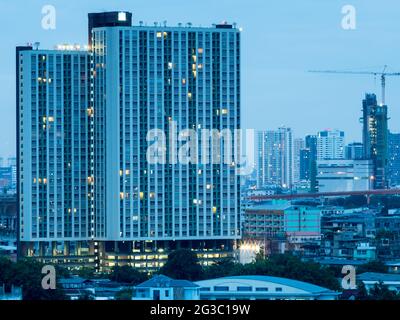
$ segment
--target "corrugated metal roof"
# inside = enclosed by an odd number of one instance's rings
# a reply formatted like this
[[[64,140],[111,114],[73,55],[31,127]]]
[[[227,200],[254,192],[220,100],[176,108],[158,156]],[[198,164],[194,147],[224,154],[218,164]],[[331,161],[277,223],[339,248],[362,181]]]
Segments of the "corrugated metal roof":
[[[176,280],[171,278],[164,275],[158,275],[136,286],[137,287],[143,288],[152,287],[152,288],[157,287],[198,287],[198,285],[190,281],[186,280]]]
[[[391,274],[383,273],[365,272],[367,273],[363,273],[357,276],[358,279],[364,281],[399,281],[400,283],[400,274]]]
[[[235,276],[219,278],[214,280],[226,280],[233,279],[252,280],[269,282],[296,288],[302,290],[315,294],[320,293],[333,292],[332,290],[322,287],[309,283],[296,280],[278,277],[269,276],[255,275],[246,275],[242,276]]]

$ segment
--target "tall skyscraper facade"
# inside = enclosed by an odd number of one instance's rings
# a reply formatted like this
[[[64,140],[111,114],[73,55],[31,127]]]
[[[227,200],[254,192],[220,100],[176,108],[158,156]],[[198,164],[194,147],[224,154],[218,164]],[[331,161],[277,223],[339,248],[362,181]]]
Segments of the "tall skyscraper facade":
[[[93,41],[95,132],[95,206],[98,219],[97,237],[105,237],[108,241],[142,240],[131,244],[134,251],[146,242],[152,249],[175,247],[189,240],[192,248],[218,249],[231,246],[232,241],[240,237],[239,213],[240,187],[235,165],[220,163],[205,164],[181,163],[153,164],[148,162],[146,152],[150,144],[146,135],[151,129],[162,129],[168,137],[172,132],[171,124],[175,121],[177,132],[188,129],[232,130],[240,128],[240,32],[231,25],[218,25],[213,28],[177,27],[108,27],[93,29]],[[166,159],[170,162],[172,149],[182,143],[175,139],[168,141],[166,148]],[[199,150],[198,159],[209,150]],[[198,143],[204,142],[199,134]]]
[[[162,266],[169,251],[179,248],[195,249],[204,264],[232,254],[236,239],[240,239],[240,183],[235,160],[227,162],[224,156],[205,163],[204,158],[212,159],[215,146],[212,141],[208,148],[198,148],[195,153],[190,152],[190,162],[183,163],[172,154],[185,144],[185,132],[192,128],[197,135],[196,140],[198,146],[211,138],[200,133],[202,129],[233,132],[221,144],[221,150],[227,143],[233,156],[236,150],[234,130],[240,128],[240,30],[233,25],[223,24],[208,28],[184,27],[150,26],[130,26],[130,13],[112,13],[89,14],[90,52],[20,50],[17,71],[23,70],[17,85],[20,94],[19,119],[19,182],[21,190],[20,207],[22,254],[30,256],[58,256],[64,260],[76,255],[80,260],[84,254],[97,267],[107,268],[121,263],[150,270]],[[149,162],[149,149],[152,145],[151,133],[155,130],[163,132],[167,138],[163,149],[167,162]]]
[[[345,140],[343,131],[335,130],[326,130],[318,132],[317,138],[317,160],[343,159],[345,158]]]
[[[310,149],[306,148],[300,150],[300,169],[299,176],[300,180],[306,181],[310,181],[311,179],[310,170],[311,172],[311,163],[310,159],[311,155],[310,154]]]
[[[93,226],[90,207],[89,188],[87,181],[89,176],[90,134],[89,128],[90,118],[88,112],[89,98],[90,58],[87,52],[75,51],[17,50],[19,86],[17,90],[19,95],[17,128],[19,136],[18,152],[19,216],[19,232],[20,248],[24,255],[44,257],[68,254],[77,255],[79,250],[89,250],[88,244]]]
[[[300,181],[300,156],[301,150],[305,148],[305,143],[304,139],[300,138],[296,138],[295,140],[294,138],[293,157],[293,179],[294,183],[296,183]]]
[[[364,158],[373,160],[374,168],[374,189],[383,189],[387,187],[387,175],[388,153],[388,128],[387,105],[377,105],[376,94],[366,94],[365,98],[363,101],[363,115],[362,119],[363,123],[363,134]]]
[[[393,133],[389,131],[388,134],[388,178],[389,186],[400,186],[400,133]]]
[[[317,136],[315,135],[307,135],[305,138],[305,145],[307,150],[308,148],[309,152],[309,157],[305,158],[303,158],[304,161],[308,161],[309,172],[310,186],[310,191],[312,192],[316,192],[318,188],[317,183],[316,177],[317,175]]]
[[[291,188],[293,184],[293,168],[294,164],[293,155],[293,137],[291,128],[282,127],[277,130],[263,131],[257,132],[257,183],[258,187],[262,187],[268,185],[274,185],[285,188]]]

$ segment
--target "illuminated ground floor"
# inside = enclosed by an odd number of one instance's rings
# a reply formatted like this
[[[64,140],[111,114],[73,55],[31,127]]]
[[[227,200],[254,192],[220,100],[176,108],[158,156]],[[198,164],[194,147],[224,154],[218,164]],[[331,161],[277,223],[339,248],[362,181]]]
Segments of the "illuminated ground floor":
[[[79,269],[83,267],[95,268],[98,271],[106,272],[115,266],[129,265],[145,272],[152,272],[156,271],[166,263],[169,253],[178,249],[190,249],[196,253],[202,265],[209,265],[227,257],[231,257],[237,260],[236,240],[218,239],[220,240],[190,240],[168,241],[156,241],[152,240],[144,241],[58,241],[47,242],[45,241],[35,242],[19,242],[19,257],[29,257],[34,258],[44,263],[59,264],[71,269]]]

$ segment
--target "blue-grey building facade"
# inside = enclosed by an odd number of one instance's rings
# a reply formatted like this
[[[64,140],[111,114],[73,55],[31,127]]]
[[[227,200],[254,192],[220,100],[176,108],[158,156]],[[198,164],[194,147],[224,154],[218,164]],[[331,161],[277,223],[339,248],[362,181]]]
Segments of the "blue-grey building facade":
[[[172,129],[178,132],[189,129],[199,132],[197,139],[199,145],[207,138],[200,134],[201,129],[233,131],[240,128],[240,31],[235,25],[223,24],[205,28],[188,26],[169,27],[164,25],[144,26],[129,26],[130,23],[112,23],[112,19],[130,19],[130,15],[115,12],[96,21],[96,14],[90,14],[90,46],[88,51],[70,50],[69,46],[56,50],[17,49],[18,129],[18,158],[20,239],[21,255],[64,260],[76,265],[83,261],[99,268],[123,264],[149,269],[161,267],[170,250],[183,247],[196,250],[204,263],[232,254],[236,239],[240,239],[240,185],[237,165],[234,160],[227,165],[222,156],[219,162],[202,163],[203,156],[211,158],[212,146],[207,150],[198,149],[197,161],[186,163],[175,162],[149,163],[147,155],[150,144],[147,134],[153,129],[161,130],[169,137]],[[179,134],[176,139],[168,139],[165,147],[166,159],[171,159],[170,151],[183,145]],[[237,147],[232,134],[231,141],[233,155]]]
[[[172,129],[171,124],[175,123],[177,132],[188,129],[193,129],[199,132],[197,143],[202,144],[201,129],[219,130],[240,128],[240,31],[232,25],[218,25],[211,28],[147,26],[93,28],[93,68],[94,72],[95,146],[95,185],[96,237],[107,240],[105,251],[115,256],[114,248],[117,241],[129,241],[128,249],[140,252],[144,250],[143,244],[149,250],[168,250],[187,246],[193,249],[218,250],[232,248],[233,241],[240,237],[240,186],[235,164],[216,163],[203,164],[200,160],[206,150],[198,150],[198,163],[171,162],[171,152],[182,145],[178,138],[168,139],[165,147],[167,163],[150,163],[147,158],[147,151],[150,145],[147,134],[150,130],[160,129],[169,137]]]

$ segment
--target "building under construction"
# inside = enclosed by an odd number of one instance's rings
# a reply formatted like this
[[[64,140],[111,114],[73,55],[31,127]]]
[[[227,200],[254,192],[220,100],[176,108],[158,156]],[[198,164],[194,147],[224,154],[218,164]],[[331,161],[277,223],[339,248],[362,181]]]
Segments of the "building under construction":
[[[374,94],[366,94],[365,98],[363,101],[363,110],[362,108],[363,116],[362,118],[363,128],[364,159],[372,159],[374,167],[374,176],[373,185],[374,189],[383,189],[387,188],[387,175],[388,153],[388,127],[387,106],[383,104],[378,105],[376,95]]]

